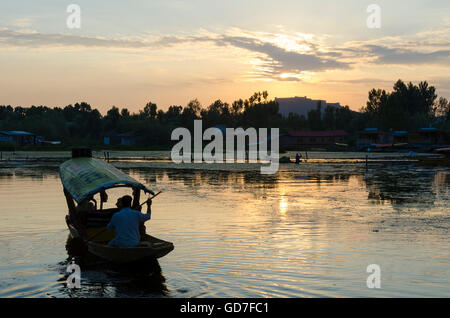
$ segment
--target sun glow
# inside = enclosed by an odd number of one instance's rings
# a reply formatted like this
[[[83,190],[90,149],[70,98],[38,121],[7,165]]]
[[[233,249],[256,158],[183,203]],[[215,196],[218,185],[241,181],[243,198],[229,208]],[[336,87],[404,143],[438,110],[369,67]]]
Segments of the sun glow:
[[[288,208],[288,202],[286,197],[282,196],[279,203],[279,209],[280,213],[285,214],[287,212]]]

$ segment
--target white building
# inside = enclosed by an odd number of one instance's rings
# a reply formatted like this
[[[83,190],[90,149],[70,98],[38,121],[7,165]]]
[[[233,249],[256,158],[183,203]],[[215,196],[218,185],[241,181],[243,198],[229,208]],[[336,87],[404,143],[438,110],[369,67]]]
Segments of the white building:
[[[328,103],[324,100],[313,100],[306,97],[275,98],[275,100],[279,105],[279,112],[283,117],[287,117],[290,113],[307,116],[309,111],[317,109],[317,106],[320,101],[321,104],[322,114],[326,107],[330,106],[338,108],[343,107],[338,103]]]

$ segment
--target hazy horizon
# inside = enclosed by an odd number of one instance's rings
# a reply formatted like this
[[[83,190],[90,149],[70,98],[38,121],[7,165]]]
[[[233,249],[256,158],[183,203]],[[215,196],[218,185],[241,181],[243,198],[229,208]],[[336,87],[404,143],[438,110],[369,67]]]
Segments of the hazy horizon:
[[[378,1],[381,11],[381,28],[369,29],[366,22],[369,15],[367,8],[373,1],[351,1],[311,3],[306,1],[285,1],[281,4],[269,1],[234,1],[220,2],[199,0],[187,3],[180,1],[91,1],[83,0],[64,3],[48,0],[38,2],[27,0],[19,3],[5,2],[0,4],[0,60],[3,76],[0,80],[0,105],[61,107],[83,101],[100,110],[103,115],[112,105],[136,112],[150,101],[157,104],[159,109],[165,110],[171,105],[184,105],[196,97],[204,107],[218,99],[230,103],[239,98],[246,99],[256,91],[269,91],[269,98],[302,96],[350,106],[352,110],[359,110],[366,102],[369,89],[376,88],[391,90],[397,80],[416,83],[425,81],[436,87],[438,95],[450,99],[450,5],[448,1]],[[81,28],[67,28],[67,7],[71,2],[81,7]]]

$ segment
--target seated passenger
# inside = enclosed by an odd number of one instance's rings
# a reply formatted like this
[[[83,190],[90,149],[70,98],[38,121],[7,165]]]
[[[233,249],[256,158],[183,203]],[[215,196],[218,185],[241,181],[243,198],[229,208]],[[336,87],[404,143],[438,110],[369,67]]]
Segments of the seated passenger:
[[[95,204],[92,202],[93,198],[92,196],[80,203],[76,208],[77,212],[83,212],[88,213],[95,212],[96,208],[95,209]]]

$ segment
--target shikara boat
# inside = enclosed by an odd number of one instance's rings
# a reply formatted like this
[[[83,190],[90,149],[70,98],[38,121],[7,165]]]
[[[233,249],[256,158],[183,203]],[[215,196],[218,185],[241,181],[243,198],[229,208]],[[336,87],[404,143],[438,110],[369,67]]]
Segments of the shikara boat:
[[[283,156],[285,157],[281,157],[279,160],[279,163],[293,163],[290,158],[291,157]]]
[[[417,157],[420,163],[435,165],[450,165],[450,148],[441,148],[439,149],[435,149],[434,152],[443,155],[440,157]]]
[[[435,158],[425,157],[421,157],[423,158],[416,158],[418,159],[420,163],[430,164],[437,165],[450,165],[450,159],[449,157]]]
[[[82,149],[73,149],[72,154],[72,159],[61,164],[59,171],[68,207],[68,213],[66,217],[66,222],[70,232],[70,236],[85,248],[89,252],[109,262],[124,264],[149,259],[156,259],[164,256],[174,249],[173,243],[162,240],[145,233],[145,226],[141,231],[141,242],[135,247],[120,247],[108,246],[108,242],[114,238],[115,233],[107,231],[106,227],[114,213],[119,212],[118,208],[103,209],[103,204],[106,199],[106,190],[114,188],[122,188],[132,193],[133,200],[132,209],[140,210],[141,205],[139,203],[141,192],[155,194],[150,189],[118,169],[102,160],[92,158],[90,150]],[[96,204],[99,199],[100,205]]]

